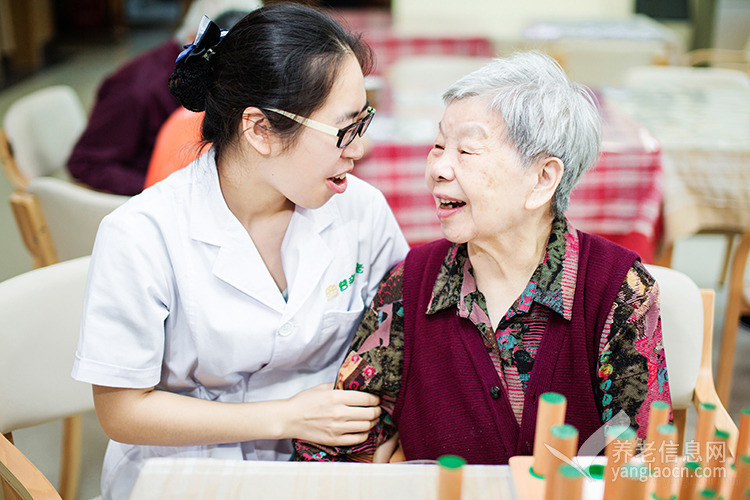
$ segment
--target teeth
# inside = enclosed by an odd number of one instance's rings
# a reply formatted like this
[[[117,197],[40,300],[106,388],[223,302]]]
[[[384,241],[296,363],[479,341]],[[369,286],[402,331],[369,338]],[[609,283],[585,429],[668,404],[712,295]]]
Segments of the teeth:
[[[442,208],[454,208],[465,205],[465,202],[448,200],[449,199],[436,198]]]
[[[344,173],[339,175],[330,177],[329,179],[334,183],[337,185],[341,185],[346,179],[346,173]]]

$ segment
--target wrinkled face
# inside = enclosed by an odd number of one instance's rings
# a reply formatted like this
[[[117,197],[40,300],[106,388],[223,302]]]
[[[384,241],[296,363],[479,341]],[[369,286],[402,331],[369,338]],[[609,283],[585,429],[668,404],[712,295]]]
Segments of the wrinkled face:
[[[499,116],[487,110],[486,102],[478,98],[471,97],[453,101],[445,110],[434,145],[428,156],[426,175],[426,181],[435,201],[443,235],[452,242],[490,242],[523,224],[527,215],[526,202],[536,182],[535,168],[525,169],[514,149],[503,141],[504,126]]]
[[[362,138],[358,137],[348,146],[342,149],[337,147],[337,137],[303,126],[291,147],[284,152],[270,173],[272,185],[287,198],[295,204],[306,208],[318,208],[328,201],[334,194],[343,193],[347,188],[346,174],[352,171],[354,160],[361,158],[363,151]],[[363,74],[355,56],[349,54],[343,62],[329,96],[322,107],[306,118],[341,129],[364,117],[367,105]]]

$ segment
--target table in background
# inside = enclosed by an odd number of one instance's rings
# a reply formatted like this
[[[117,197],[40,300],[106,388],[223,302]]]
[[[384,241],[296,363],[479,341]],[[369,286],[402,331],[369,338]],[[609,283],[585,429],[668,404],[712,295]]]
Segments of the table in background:
[[[288,498],[365,500],[369,499],[410,500],[437,498],[438,466],[434,464],[387,464],[272,462],[225,460],[202,458],[162,458],[149,460],[142,470],[131,495],[131,500],[266,499],[284,499]],[[509,466],[490,466],[470,465],[464,467],[462,497],[468,500],[515,500]]]
[[[523,36],[529,47],[545,51],[557,59],[572,80],[589,85],[620,84],[629,68],[642,65],[677,64],[684,50],[680,45],[678,36],[661,23],[643,14],[638,14],[622,19],[591,19],[579,20],[561,19],[533,22],[524,29]]]
[[[376,64],[372,74],[380,76],[386,75],[392,64],[402,57],[417,55],[450,55],[480,57],[491,57],[494,53],[493,43],[489,38],[482,36],[457,35],[453,36],[411,36],[395,33],[392,15],[389,10],[373,9],[338,9],[329,11],[330,15],[338,20],[349,29],[357,33],[362,33],[364,39],[374,51]]]
[[[664,224],[664,244],[669,246],[679,239],[703,231],[719,229],[741,231],[750,227],[750,88],[683,88],[678,85],[669,88],[647,89],[606,88],[604,92],[606,100],[626,112],[651,131],[661,144],[664,176],[663,210]]]

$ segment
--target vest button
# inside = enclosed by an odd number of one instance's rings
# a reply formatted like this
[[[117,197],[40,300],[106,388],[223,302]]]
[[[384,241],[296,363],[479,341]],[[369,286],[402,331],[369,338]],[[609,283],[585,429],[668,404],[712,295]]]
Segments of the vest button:
[[[497,399],[500,398],[501,394],[501,389],[497,386],[492,386],[490,389],[490,394],[493,399]]]

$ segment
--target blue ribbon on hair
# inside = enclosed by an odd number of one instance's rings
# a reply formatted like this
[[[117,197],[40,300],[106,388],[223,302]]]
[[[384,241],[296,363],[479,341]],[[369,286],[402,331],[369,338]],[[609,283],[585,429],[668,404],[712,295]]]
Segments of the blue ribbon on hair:
[[[207,61],[211,56],[228,31],[222,29],[210,19],[204,15],[201,20],[196,37],[192,43],[183,47],[183,49],[176,59],[176,63],[186,58],[199,57],[204,57]]]

